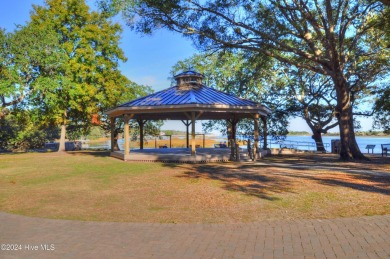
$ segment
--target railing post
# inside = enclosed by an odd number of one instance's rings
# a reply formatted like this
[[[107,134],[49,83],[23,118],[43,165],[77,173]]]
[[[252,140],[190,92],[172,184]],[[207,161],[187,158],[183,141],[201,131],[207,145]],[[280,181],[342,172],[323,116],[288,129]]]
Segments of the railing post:
[[[131,117],[127,115],[125,115],[124,118],[124,139],[124,156],[129,155],[130,151],[129,134],[129,121]]]

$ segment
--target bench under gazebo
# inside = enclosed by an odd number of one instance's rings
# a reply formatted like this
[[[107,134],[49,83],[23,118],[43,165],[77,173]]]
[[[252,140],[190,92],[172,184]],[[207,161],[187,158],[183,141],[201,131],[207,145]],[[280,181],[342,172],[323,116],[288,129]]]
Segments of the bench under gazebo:
[[[197,72],[189,70],[181,73],[175,76],[176,85],[167,89],[142,97],[120,105],[106,112],[111,121],[111,156],[117,157],[126,161],[138,161],[142,160],[196,162],[223,161],[230,156],[218,149],[197,149],[195,143],[195,120],[225,120],[229,123],[231,136],[227,136],[236,142],[236,126],[239,120],[246,118],[253,119],[254,125],[254,151],[256,158],[259,153],[258,143],[259,137],[258,132],[260,119],[264,130],[263,132],[267,132],[267,116],[272,112],[266,107],[256,102],[240,98],[235,96],[203,85],[203,75]],[[146,150],[143,149],[143,125],[150,120],[181,120],[187,128],[187,148],[176,149]],[[124,151],[119,151],[114,150],[114,131],[115,121],[117,117],[122,117],[124,121]],[[135,120],[138,122],[140,131],[140,149],[130,153],[129,128],[129,120]],[[267,148],[267,137],[264,133],[264,139],[263,148]],[[191,139],[190,144],[188,138],[190,125],[191,127]]]

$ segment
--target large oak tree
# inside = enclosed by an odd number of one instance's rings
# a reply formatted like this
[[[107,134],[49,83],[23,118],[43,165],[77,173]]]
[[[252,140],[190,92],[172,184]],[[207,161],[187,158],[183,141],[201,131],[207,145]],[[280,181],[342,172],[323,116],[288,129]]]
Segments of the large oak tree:
[[[65,150],[64,146],[66,130],[68,126],[78,129],[87,129],[91,124],[91,120],[94,114],[99,114],[105,109],[116,104],[120,95],[127,89],[131,82],[119,72],[119,61],[125,61],[126,59],[122,50],[119,46],[121,27],[100,13],[91,11],[83,0],[47,0],[43,6],[34,6],[31,15],[31,21],[28,26],[35,29],[49,31],[57,36],[57,51],[65,54],[65,60],[56,61],[63,65],[61,70],[57,70],[55,84],[51,84],[44,88],[36,89],[34,105],[39,106],[41,110],[42,118],[47,121],[61,126],[60,151]]]
[[[374,1],[322,0],[266,0],[262,1],[244,0],[216,0],[200,1],[196,0],[170,1],[165,0],[119,1],[112,1],[114,8],[105,8],[110,11],[119,9],[123,10],[131,26],[137,30],[147,34],[158,28],[164,27],[190,37],[199,48],[204,49],[237,48],[260,53],[301,69],[306,69],[327,76],[332,79],[337,101],[336,114],[339,124],[341,143],[340,157],[345,160],[352,158],[359,159],[365,159],[356,142],[353,124],[353,92],[358,92],[353,88],[365,88],[363,82],[367,83],[367,78],[359,78],[355,71],[366,71],[365,77],[371,77],[373,81],[380,74],[384,72],[384,66],[388,65],[388,52],[383,45],[378,43],[384,37],[383,33],[370,33],[374,25],[368,21],[375,15],[381,15],[384,9],[383,3]]]

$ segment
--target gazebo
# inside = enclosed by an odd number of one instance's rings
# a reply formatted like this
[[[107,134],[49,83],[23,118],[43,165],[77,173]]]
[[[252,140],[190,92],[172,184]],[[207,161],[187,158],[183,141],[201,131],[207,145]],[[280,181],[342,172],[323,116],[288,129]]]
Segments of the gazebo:
[[[255,154],[259,154],[258,143],[259,118],[261,120],[265,132],[267,132],[267,117],[271,112],[267,107],[256,102],[240,98],[230,94],[208,87],[203,84],[203,75],[191,70],[175,75],[176,85],[161,91],[122,104],[106,112],[111,121],[111,156],[126,160],[131,160],[129,136],[129,120],[137,120],[140,130],[140,150],[143,150],[143,127],[146,121],[151,120],[181,120],[187,128],[187,149],[191,148],[188,161],[196,161],[197,152],[195,142],[195,120],[225,120],[228,122],[230,134],[229,139],[236,139],[236,126],[239,120],[245,118],[251,118],[254,122],[254,140]],[[123,117],[124,121],[124,151],[116,151],[113,149],[114,145],[114,132],[115,120],[119,117]],[[267,137],[265,133],[263,147],[267,148]],[[191,126],[191,143],[189,146],[189,126]]]

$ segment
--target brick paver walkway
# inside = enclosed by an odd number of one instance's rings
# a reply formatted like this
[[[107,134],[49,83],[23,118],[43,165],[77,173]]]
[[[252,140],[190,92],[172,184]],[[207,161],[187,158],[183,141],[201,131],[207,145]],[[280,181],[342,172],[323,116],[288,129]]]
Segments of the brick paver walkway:
[[[251,223],[223,224],[175,224],[87,222],[43,219],[20,216],[0,212],[0,258],[390,258],[390,215],[366,217],[321,220],[270,221]],[[6,251],[11,248],[20,249],[17,251]]]

